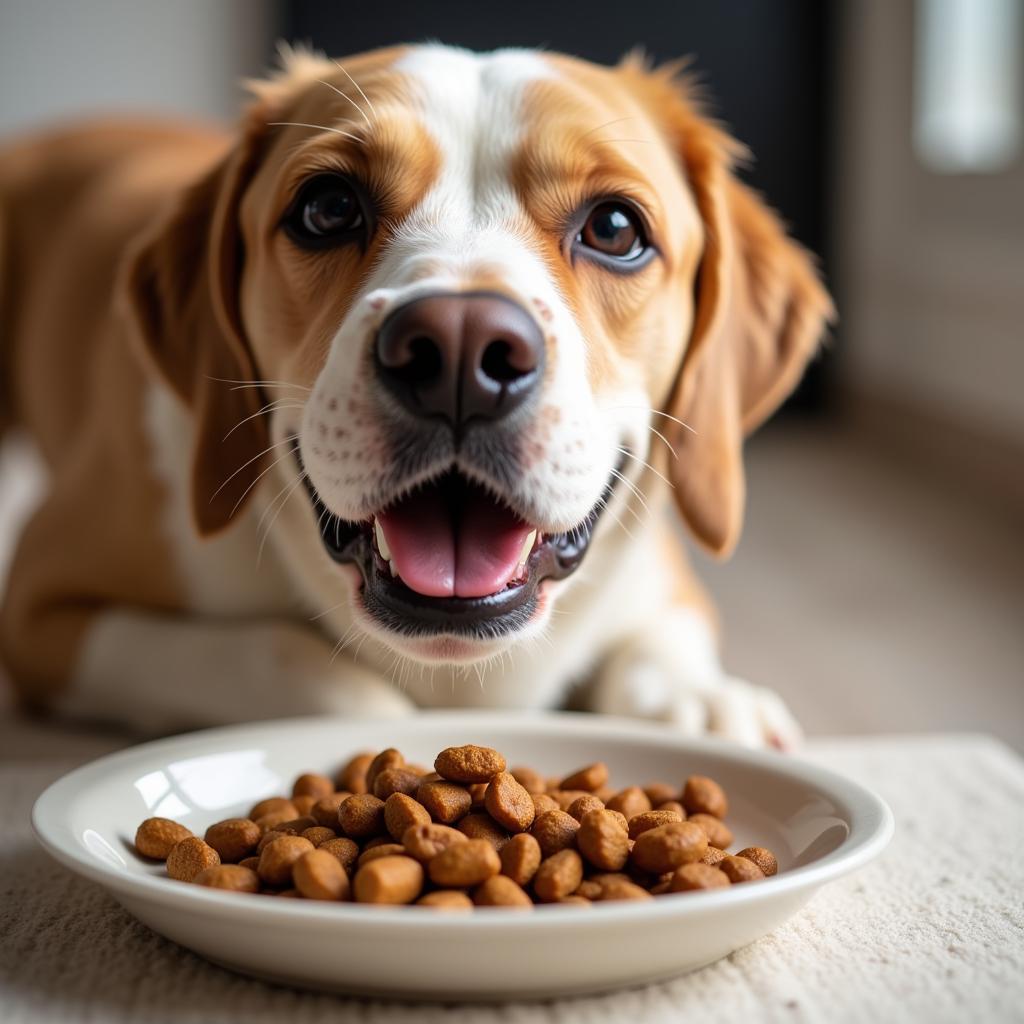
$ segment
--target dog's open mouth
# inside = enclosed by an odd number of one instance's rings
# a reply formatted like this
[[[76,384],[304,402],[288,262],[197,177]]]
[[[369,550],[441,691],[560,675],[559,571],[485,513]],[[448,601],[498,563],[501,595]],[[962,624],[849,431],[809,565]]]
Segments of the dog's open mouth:
[[[565,533],[543,534],[483,487],[453,470],[422,485],[375,516],[370,522],[348,523],[327,510],[306,478],[324,546],[334,561],[357,564],[363,576],[362,598],[367,611],[386,627],[408,635],[449,634],[490,638],[526,625],[537,608],[539,586],[543,580],[565,578],[577,569],[587,550],[593,529],[612,492],[612,482],[585,520]]]

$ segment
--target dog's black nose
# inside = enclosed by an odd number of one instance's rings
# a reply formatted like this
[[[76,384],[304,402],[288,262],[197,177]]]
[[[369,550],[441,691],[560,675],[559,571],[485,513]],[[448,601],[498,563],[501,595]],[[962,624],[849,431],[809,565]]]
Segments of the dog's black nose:
[[[496,293],[447,293],[426,296],[406,303],[389,314],[380,328],[376,344],[376,363],[379,379],[409,410],[419,416],[444,419],[457,429],[473,419],[498,420],[522,405],[540,384],[544,359],[544,337],[534,318],[514,301]]]

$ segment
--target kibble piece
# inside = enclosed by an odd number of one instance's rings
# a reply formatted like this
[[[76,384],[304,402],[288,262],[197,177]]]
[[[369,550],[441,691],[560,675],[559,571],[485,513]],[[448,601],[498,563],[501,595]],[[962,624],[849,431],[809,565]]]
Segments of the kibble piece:
[[[135,846],[140,855],[157,860],[166,860],[171,851],[179,842],[192,836],[192,832],[186,827],[166,818],[154,817],[142,822],[136,831]]]
[[[350,872],[360,853],[358,845],[352,840],[346,837],[341,837],[328,840],[316,848],[333,855],[345,869]]]
[[[681,803],[677,800],[672,800],[657,805],[654,809],[661,811],[671,811],[676,813],[680,820],[687,820],[687,815],[685,809]]]
[[[597,762],[575,771],[561,781],[560,788],[564,790],[579,790],[591,792],[605,785],[608,780],[608,768],[603,762]]]
[[[365,841],[363,845],[363,852],[381,845],[394,843],[390,836],[386,834],[382,834]]]
[[[195,876],[193,882],[200,885],[230,891],[249,893],[255,893],[259,891],[260,884],[259,879],[255,871],[237,864],[222,864],[208,867]]]
[[[450,781],[466,783],[486,783],[497,773],[505,771],[506,763],[502,755],[491,748],[473,745],[445,748],[434,761],[435,770],[444,778]]]
[[[680,791],[668,783],[662,782],[655,782],[642,787],[645,794],[653,807],[657,809],[661,804],[677,800]]]
[[[331,828],[338,828],[338,810],[342,802],[353,794],[343,791],[333,793],[316,801],[311,808],[309,812],[319,826]]]
[[[530,827],[536,815],[532,798],[525,788],[508,772],[499,772],[492,777],[487,787],[484,800],[485,809],[495,821],[510,832],[517,833],[523,832]]]
[[[499,825],[485,812],[475,812],[465,816],[457,823],[456,828],[471,839],[483,839],[490,843],[496,850],[500,850],[510,838],[508,832]]]
[[[258,867],[259,857],[255,855],[243,859],[239,862],[239,866],[247,868],[255,872]]]
[[[572,849],[563,849],[542,861],[533,879],[533,888],[536,895],[542,902],[555,902],[576,891],[582,882],[583,872],[583,863],[578,853]]]
[[[641,833],[637,838],[631,854],[632,863],[641,870],[659,875],[674,870],[683,864],[698,861],[707,851],[708,845],[706,835],[700,827],[689,822],[672,822]]]
[[[291,800],[284,797],[271,797],[260,801],[251,808],[248,816],[250,820],[256,821],[266,815],[271,814],[284,814],[279,820],[287,820],[298,816],[299,812]]]
[[[619,811],[615,810],[611,810],[606,807],[606,811],[613,816],[614,820],[618,823],[624,832],[628,835],[629,829],[629,825],[625,816]]]
[[[216,851],[201,839],[190,835],[178,842],[168,854],[166,863],[168,876],[179,881],[192,882],[201,871],[219,864],[220,858]]]
[[[621,812],[628,821],[637,815],[651,811],[652,807],[650,801],[640,787],[632,786],[618,792],[605,804],[608,809]]]
[[[557,802],[559,809],[568,812],[570,806],[582,797],[586,797],[592,795],[587,792],[582,790],[554,790],[548,794]]]
[[[498,855],[491,843],[481,839],[471,839],[463,843],[456,843],[436,855],[428,864],[428,870],[432,883],[447,888],[466,888],[474,886],[499,873],[501,865]]]
[[[471,806],[473,810],[483,810],[485,805],[485,799],[488,786],[488,783],[474,783],[468,784],[467,789],[471,798]]]
[[[706,813],[696,813],[689,816],[687,820],[701,827],[706,833],[709,845],[725,850],[733,843],[733,835],[731,831],[720,819]]]
[[[479,885],[473,892],[473,903],[478,906],[532,908],[533,904],[529,895],[517,884],[511,879],[504,875],[499,874],[491,877]]]
[[[600,809],[590,811],[584,815],[576,836],[577,846],[583,857],[593,866],[602,871],[619,871],[625,866],[630,853],[629,838],[610,812]]]
[[[236,863],[254,852],[261,838],[261,832],[259,826],[249,819],[233,818],[216,823],[207,828],[204,838],[207,844],[216,850],[222,863]]]
[[[722,850],[709,844],[708,850],[700,860],[700,862],[709,866],[716,866],[728,855]]]
[[[441,824],[450,825],[469,813],[472,801],[469,791],[464,786],[444,781],[428,781],[420,783],[416,792],[416,799],[426,808],[433,820]]]
[[[727,887],[731,884],[728,876],[716,867],[697,862],[683,865],[674,872],[669,882],[669,892],[680,892],[702,890]]]
[[[515,767],[511,769],[511,773],[516,779],[531,795],[543,793],[546,791],[546,781],[543,775],[531,768],[527,767]]]
[[[543,858],[548,858],[559,851],[575,846],[576,836],[581,824],[566,812],[559,810],[552,810],[540,814],[535,820],[530,832],[538,841]]]
[[[681,801],[688,815],[699,813],[709,814],[720,819],[725,817],[728,810],[728,802],[725,794],[721,787],[713,780],[705,776],[691,775],[685,782]]]
[[[436,890],[421,897],[416,901],[416,905],[430,907],[441,910],[472,910],[473,902],[467,894],[459,890]]]
[[[384,904],[409,904],[419,897],[423,884],[423,869],[419,862],[407,856],[396,856],[378,857],[359,868],[355,875],[352,886],[356,901],[365,903]]]
[[[251,819],[260,828],[261,834],[265,835],[269,832],[277,830],[280,825],[293,819],[294,821],[296,810],[289,800],[290,810],[283,809],[267,813]]]
[[[573,801],[565,810],[578,821],[582,822],[584,815],[592,810],[604,810],[604,802],[592,794],[584,794]]]
[[[365,848],[358,858],[357,865],[359,867],[366,863],[383,856],[389,856],[406,855],[406,850],[402,844],[389,842],[385,842],[375,846]]]
[[[346,870],[336,858],[329,853],[315,849],[299,858],[293,865],[292,872],[295,888],[305,897],[309,899],[332,901],[348,899],[350,889],[349,880]]]
[[[628,823],[629,838],[635,839],[644,832],[656,827],[673,822],[678,822],[683,820],[681,816],[672,811],[651,810],[634,816]]]
[[[275,826],[275,830],[294,835],[299,835],[308,828],[316,826],[316,820],[310,816],[302,816],[288,821],[282,822]]]
[[[292,867],[299,858],[314,849],[313,845],[307,840],[299,836],[286,835],[265,846],[260,856],[257,872],[261,880],[268,885],[282,887],[288,885],[292,879]]]
[[[535,817],[549,810],[557,810],[561,809],[556,799],[545,793],[536,793],[531,795],[535,811]]]
[[[409,827],[403,834],[401,840],[406,853],[422,863],[428,862],[441,852],[456,843],[464,843],[469,840],[463,833],[451,827],[434,823],[421,823]]]
[[[353,838],[362,839],[383,834],[386,830],[384,815],[384,801],[368,793],[352,796],[341,804],[338,810],[338,820],[340,828],[346,835]]]
[[[353,757],[343,766],[336,776],[335,783],[338,790],[355,794],[367,793],[366,775],[368,769],[376,754],[364,752]]]
[[[314,800],[331,795],[335,790],[334,782],[325,775],[313,773],[304,773],[295,780],[292,791],[292,798],[313,796]]]
[[[313,795],[300,795],[292,798],[292,801],[296,808],[298,817],[307,817],[312,816],[312,808],[316,803],[318,798]]]
[[[300,835],[312,843],[314,847],[318,847],[324,843],[332,839],[337,838],[337,834],[334,829],[320,826],[314,826],[303,831]]]
[[[533,878],[542,859],[540,846],[536,838],[529,833],[521,833],[512,837],[499,852],[502,874],[508,877],[520,886],[526,886]]]
[[[744,857],[726,855],[717,865],[717,869],[726,875],[732,883],[739,883],[763,879],[765,876],[763,871],[754,861]]]
[[[578,893],[574,893],[564,897],[557,901],[560,904],[569,904],[587,906],[592,906],[592,901]]]
[[[648,890],[628,879],[615,878],[609,880],[602,885],[599,900],[604,901],[643,900],[653,898]]]
[[[402,838],[407,829],[416,825],[430,825],[431,817],[428,811],[418,802],[413,797],[400,792],[395,792],[386,798],[384,806],[384,814],[385,826],[391,837],[397,842],[402,842]]]
[[[387,769],[404,767],[405,759],[401,752],[394,748],[387,748],[376,755],[370,762],[366,770],[365,776],[366,792],[374,793],[375,782],[380,773]]]
[[[407,767],[390,767],[383,770],[375,777],[373,792],[379,799],[386,800],[395,792],[412,796],[416,793],[421,783],[421,776]]]
[[[268,845],[276,840],[292,833],[281,832],[275,830],[271,830],[263,834],[258,844],[255,852],[257,856],[261,855],[264,848]]]
[[[768,849],[761,847],[749,847],[740,851],[736,856],[752,861],[760,868],[765,877],[770,877],[776,875],[778,871],[778,865],[776,857]]]
[[[574,894],[591,901],[598,900],[601,894],[601,884],[597,881],[593,879],[584,879]]]

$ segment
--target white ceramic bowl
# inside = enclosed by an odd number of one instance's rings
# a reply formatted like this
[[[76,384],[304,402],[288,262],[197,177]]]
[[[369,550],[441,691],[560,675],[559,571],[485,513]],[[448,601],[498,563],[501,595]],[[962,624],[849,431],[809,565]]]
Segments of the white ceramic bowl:
[[[104,886],[125,908],[157,932],[230,969],[281,982],[336,991],[449,1000],[553,997],[652,981],[707,965],[764,935],[799,909],[822,884],[860,867],[883,850],[893,831],[892,814],[880,798],[853,782],[789,756],[749,751],[719,742],[684,740],[667,728],[589,715],[426,712],[413,718],[378,722],[302,719],[211,730],[149,743],[100,759],[65,776],[42,794],[34,807],[33,824],[43,846],[68,868]],[[214,821],[242,814],[259,798],[288,791],[295,776],[307,770],[330,771],[354,752],[396,745],[412,762],[429,763],[443,747],[465,743],[493,745],[510,759],[557,775],[599,759],[607,762],[616,785],[679,782],[692,772],[711,775],[727,789],[736,849],[759,844],[774,850],[781,866],[778,877],[714,892],[678,894],[641,902],[539,907],[528,913],[494,910],[455,914],[416,908],[383,908],[237,895],[168,880],[159,866],[135,855],[131,840],[140,821],[153,814],[180,820],[200,835]]]

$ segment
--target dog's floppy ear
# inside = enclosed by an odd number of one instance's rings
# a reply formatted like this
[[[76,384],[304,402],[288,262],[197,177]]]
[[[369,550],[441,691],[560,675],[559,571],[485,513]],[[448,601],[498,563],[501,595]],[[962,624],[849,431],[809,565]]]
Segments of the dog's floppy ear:
[[[260,407],[260,388],[238,384],[256,377],[253,359],[242,328],[237,296],[244,256],[238,222],[238,206],[257,160],[261,138],[254,113],[240,141],[211,169],[184,191],[130,256],[122,279],[134,332],[151,362],[192,411],[194,427],[191,504],[196,528],[202,537],[223,529],[247,497],[267,458],[263,454],[269,443],[264,416],[254,415]]]
[[[672,431],[678,456],[670,469],[678,507],[697,539],[713,553],[725,556],[733,550],[741,532],[745,491],[742,457],[743,438],[774,411],[797,383],[834,310],[809,255],[787,236],[778,218],[757,195],[733,177],[732,163],[740,148],[723,132],[701,116],[676,92],[673,123],[689,187],[693,193],[704,225],[705,244],[696,285],[696,307],[692,333],[666,411],[692,428]]]

